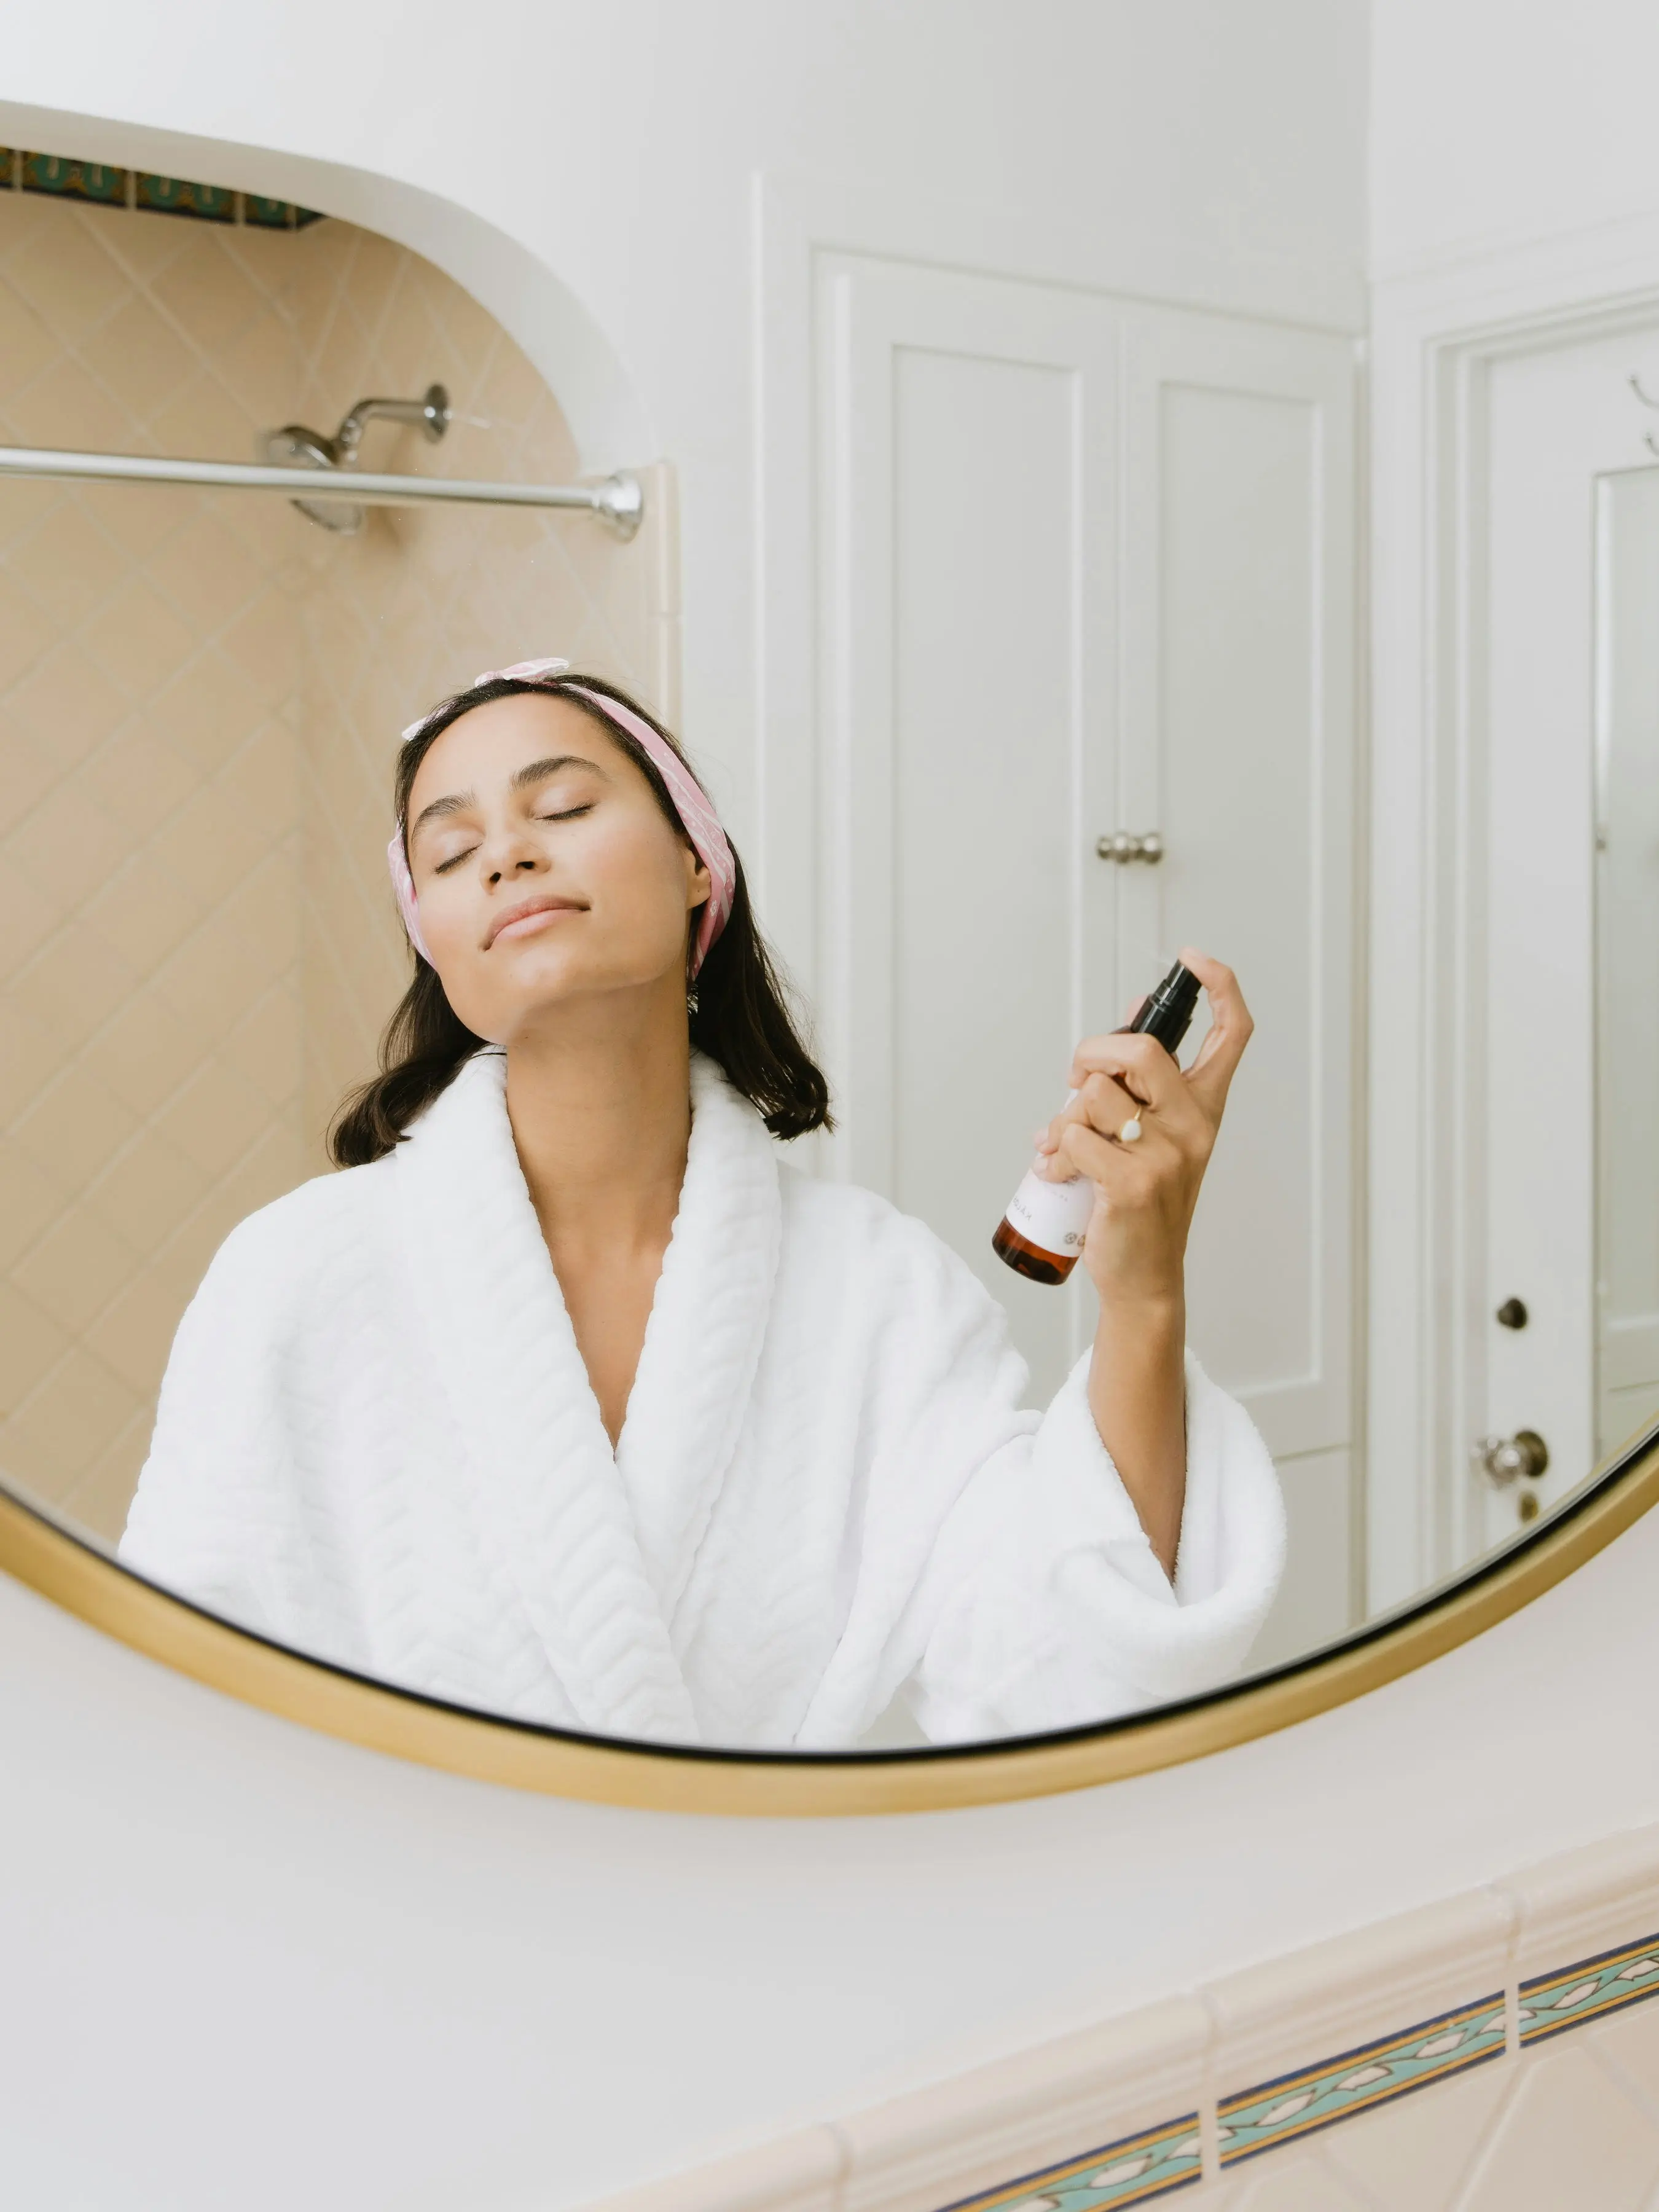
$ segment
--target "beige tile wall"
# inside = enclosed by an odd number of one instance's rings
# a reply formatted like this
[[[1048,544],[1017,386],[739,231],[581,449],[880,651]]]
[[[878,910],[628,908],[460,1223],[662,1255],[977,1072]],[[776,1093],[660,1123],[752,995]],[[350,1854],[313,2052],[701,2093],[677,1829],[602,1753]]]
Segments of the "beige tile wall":
[[[627,549],[585,517],[378,512],[356,539],[333,538],[272,500],[155,489],[0,483],[0,1470],[107,1536],[118,1534],[144,1449],[170,1336],[212,1250],[237,1218],[322,1166],[321,1133],[342,1089],[372,1066],[374,1039],[407,972],[382,873],[391,764],[400,726],[482,666],[555,649],[639,688],[672,710],[677,653],[670,487],[653,471],[652,520]],[[479,476],[568,477],[574,460],[557,405],[517,348],[459,288],[402,248],[331,221],[295,235],[270,234],[0,193],[0,438],[8,442],[251,459],[257,432],[298,416],[328,430],[356,398],[447,382],[461,422],[441,448],[386,426],[369,432],[368,465]]]

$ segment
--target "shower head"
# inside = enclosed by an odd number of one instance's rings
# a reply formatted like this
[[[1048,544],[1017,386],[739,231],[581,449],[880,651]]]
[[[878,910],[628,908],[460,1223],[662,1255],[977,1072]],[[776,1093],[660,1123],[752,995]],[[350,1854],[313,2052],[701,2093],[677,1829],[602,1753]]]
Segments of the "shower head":
[[[338,465],[332,440],[302,425],[291,424],[264,434],[259,445],[262,458],[273,465],[308,469],[333,468]],[[361,505],[347,501],[295,499],[290,502],[301,514],[334,534],[355,534],[361,531],[368,511]]]
[[[274,465],[309,468],[354,468],[366,425],[373,419],[392,420],[420,427],[429,442],[441,441],[452,419],[448,394],[441,384],[433,383],[418,400],[369,398],[359,400],[347,413],[331,438],[301,424],[291,424],[264,434],[259,446],[263,457]],[[366,513],[362,506],[345,501],[295,499],[290,503],[310,520],[337,534],[356,534],[362,526]]]

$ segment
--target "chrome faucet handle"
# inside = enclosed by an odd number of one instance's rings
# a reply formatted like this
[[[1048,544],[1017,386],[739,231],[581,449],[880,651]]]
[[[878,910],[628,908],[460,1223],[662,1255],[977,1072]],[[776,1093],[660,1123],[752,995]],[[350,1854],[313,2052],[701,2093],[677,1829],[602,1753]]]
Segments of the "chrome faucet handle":
[[[1496,1488],[1504,1488],[1520,1476],[1534,1480],[1544,1474],[1549,1464],[1549,1452],[1543,1438],[1534,1431],[1522,1428],[1510,1439],[1490,1435],[1480,1440],[1473,1449],[1474,1462]]]

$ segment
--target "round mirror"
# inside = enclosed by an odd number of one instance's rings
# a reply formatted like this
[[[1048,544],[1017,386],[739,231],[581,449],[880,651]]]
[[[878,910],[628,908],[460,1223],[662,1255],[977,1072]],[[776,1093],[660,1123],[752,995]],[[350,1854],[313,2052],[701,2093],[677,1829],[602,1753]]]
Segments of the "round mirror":
[[[723,623],[713,537],[681,533],[673,457],[580,451],[556,391],[458,279],[370,230],[286,203],[18,151],[0,193],[0,741],[5,751],[0,1563],[156,1654],[268,1705],[407,1754],[577,1794],[753,1810],[910,1807],[1075,1785],[1220,1747],[1384,1680],[1520,1605],[1647,1509],[1659,1412],[1658,836],[1647,739],[1659,706],[1659,321],[1493,326],[1419,312],[1379,416],[1391,566],[1362,563],[1357,318],[1224,313],[860,252],[810,196],[764,199],[762,703],[733,703],[693,624]],[[1436,623],[1362,704],[1364,636],[1389,633],[1442,548]],[[1431,498],[1411,455],[1448,457]]]

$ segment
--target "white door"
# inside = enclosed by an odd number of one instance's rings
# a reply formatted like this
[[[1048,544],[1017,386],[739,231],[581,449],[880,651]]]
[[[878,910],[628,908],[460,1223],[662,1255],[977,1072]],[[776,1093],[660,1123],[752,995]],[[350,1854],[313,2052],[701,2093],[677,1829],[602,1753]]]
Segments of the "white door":
[[[1553,1501],[1652,1412],[1659,1394],[1659,1188],[1652,1138],[1659,1112],[1659,472],[1644,437],[1659,421],[1632,392],[1632,374],[1659,391],[1659,337],[1636,333],[1500,362],[1490,373],[1484,799],[1477,793],[1469,878],[1478,960],[1465,1052],[1485,1146],[1477,1194],[1484,1207],[1465,1316],[1464,1403],[1470,1443],[1529,1429],[1545,1440],[1551,1462],[1542,1480],[1492,1486],[1472,1461],[1461,1495],[1455,1553],[1465,1557],[1515,1530],[1518,1516]]]
[[[1603,1457],[1659,1414],[1659,463],[1602,476],[1597,487],[1596,580],[1595,863],[1597,1183],[1595,1451]]]
[[[1218,1378],[1247,1401],[1284,1468],[1297,1535],[1285,1639],[1337,1632],[1349,1618],[1352,1288],[1352,357],[1343,342],[1032,285],[826,254],[817,276],[820,761],[817,1000],[842,1122],[833,1170],[884,1191],[939,1231],[1004,1302],[1042,1398],[1089,1341],[1093,1295],[1080,1280],[1061,1292],[1024,1283],[994,1260],[989,1240],[1082,1033],[1115,1026],[1187,940],[1237,967],[1260,1023],[1201,1207],[1189,1272],[1193,1344]],[[1103,860],[1097,841],[1117,830],[1161,834],[1162,862]]]

